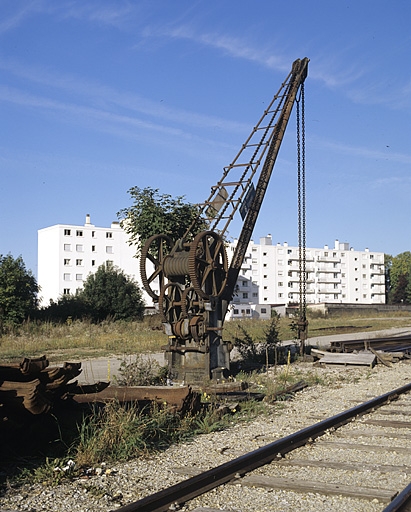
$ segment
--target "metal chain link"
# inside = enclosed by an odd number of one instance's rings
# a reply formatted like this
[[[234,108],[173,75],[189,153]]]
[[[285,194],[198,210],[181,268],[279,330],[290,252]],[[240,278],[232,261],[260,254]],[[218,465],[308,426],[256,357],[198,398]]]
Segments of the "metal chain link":
[[[297,161],[298,183],[298,233],[299,255],[299,323],[300,327],[299,332],[305,331],[306,323],[306,226],[306,191],[305,168],[305,107],[304,84],[301,84],[301,96],[296,102],[297,139]],[[301,116],[300,113],[300,101],[301,103]]]

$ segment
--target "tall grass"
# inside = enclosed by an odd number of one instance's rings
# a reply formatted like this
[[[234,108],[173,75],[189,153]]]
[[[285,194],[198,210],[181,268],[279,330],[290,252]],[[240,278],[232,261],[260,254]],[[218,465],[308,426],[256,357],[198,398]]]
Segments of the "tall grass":
[[[16,361],[24,357],[33,357],[45,354],[51,359],[56,362],[73,358],[88,358],[110,355],[124,355],[159,352],[167,342],[167,336],[163,333],[160,317],[155,316],[145,318],[142,322],[106,321],[96,324],[89,321],[75,321],[62,324],[28,321],[14,331],[0,337],[0,357],[3,362]],[[411,327],[411,315],[407,312],[389,312],[368,314],[363,313],[325,317],[308,313],[308,333],[309,337],[359,331],[376,331],[393,327]],[[224,322],[224,340],[233,341],[241,324],[256,342],[264,339],[264,331],[270,321],[254,320],[238,320]],[[290,340],[294,337],[290,318],[281,318],[279,324],[279,340]]]
[[[146,318],[143,322],[111,321],[106,321],[96,324],[86,320],[55,324],[48,322],[26,322],[16,331],[0,337],[0,356],[3,361],[19,360],[23,357],[34,357],[44,354],[54,361],[67,360],[67,358],[84,357],[82,358],[97,357],[109,354],[119,355],[158,352],[167,341],[167,339],[161,329],[161,322],[156,318]]]
[[[98,410],[86,421],[81,424],[78,444],[76,448],[75,459],[78,466],[91,466],[100,462],[124,461],[137,457],[146,455],[154,450],[162,450],[174,442],[187,438],[193,430],[194,417],[187,417],[183,418],[167,409],[154,405],[149,409],[140,411],[135,407],[124,407],[116,402],[110,402],[103,408]]]

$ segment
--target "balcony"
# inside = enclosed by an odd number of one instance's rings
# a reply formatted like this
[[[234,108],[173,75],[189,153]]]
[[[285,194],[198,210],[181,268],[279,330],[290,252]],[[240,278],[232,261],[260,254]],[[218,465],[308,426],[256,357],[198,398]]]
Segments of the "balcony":
[[[340,294],[343,292],[339,289],[331,289],[320,287],[317,291],[318,294],[326,294],[331,295],[336,294]]]
[[[318,256],[317,259],[318,262],[331,263],[341,263],[341,258],[336,257],[322,256]]]
[[[333,273],[337,272],[340,273],[341,271],[342,270],[338,267],[321,265],[317,267],[317,273],[324,272]]]
[[[341,284],[342,281],[341,278],[337,278],[328,276],[320,276],[317,278],[317,282],[320,283],[326,283],[337,284]]]

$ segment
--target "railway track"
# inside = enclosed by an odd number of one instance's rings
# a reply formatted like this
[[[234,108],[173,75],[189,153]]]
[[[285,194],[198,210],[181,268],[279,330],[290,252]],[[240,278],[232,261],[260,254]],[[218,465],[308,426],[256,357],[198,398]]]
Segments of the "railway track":
[[[262,493],[269,493],[271,505],[263,505],[259,510],[291,510],[287,505],[288,496],[297,495],[308,511],[307,504],[318,499],[332,504],[328,510],[337,510],[380,511],[390,512],[411,510],[411,448],[408,441],[411,435],[411,383],[403,386],[320,421],[214,468],[203,472],[198,468],[173,468],[177,472],[183,472],[188,479],[116,510],[123,512],[156,512],[172,510],[192,511],[197,510],[206,511],[208,503],[220,503],[220,508],[207,509],[241,512],[248,510],[242,507],[241,497],[245,492],[250,500],[255,492],[255,501],[259,500]],[[237,490],[237,500],[232,498],[233,489]],[[313,420],[319,419],[313,413]]]

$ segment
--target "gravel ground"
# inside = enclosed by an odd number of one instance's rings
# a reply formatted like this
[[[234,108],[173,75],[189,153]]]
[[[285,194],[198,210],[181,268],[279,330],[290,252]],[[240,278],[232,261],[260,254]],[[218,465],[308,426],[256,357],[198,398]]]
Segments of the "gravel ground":
[[[93,512],[110,511],[160,490],[185,478],[181,468],[209,469],[339,412],[410,382],[411,376],[411,363],[399,362],[389,368],[378,364],[373,370],[367,367],[316,368],[310,363],[292,366],[291,371],[299,374],[302,379],[305,374],[316,375],[321,383],[297,393],[294,399],[274,406],[270,415],[260,417],[251,422],[233,424],[231,428],[224,431],[200,436],[191,442],[173,446],[162,453],[151,457],[113,466],[103,465],[96,470],[97,474],[86,479],[82,478],[54,487],[39,484],[10,488],[0,499],[0,511],[50,511],[61,512],[70,511]],[[338,497],[327,497],[313,493],[305,495],[291,492],[247,488],[236,485],[229,485],[212,491],[194,500],[180,510],[193,511],[202,507],[233,512],[274,511],[328,512],[336,510],[351,512],[381,512],[385,506],[381,503]],[[382,487],[389,489],[406,486],[410,475],[401,474],[382,476]],[[307,472],[306,468],[282,467],[275,465],[275,475],[305,479]],[[339,483],[349,485],[366,485],[367,475],[359,476],[357,472],[343,471]],[[378,464],[380,454],[357,451],[355,460]],[[393,453],[391,463],[384,457],[384,463],[411,465],[411,455]],[[314,471],[319,480],[328,480],[327,468],[311,469],[310,474]],[[298,449],[298,458],[308,457],[310,450],[309,445]],[[343,437],[345,429],[359,429],[358,424],[348,424],[339,431],[339,437]],[[392,428],[393,446],[408,443],[394,439],[396,431]],[[345,450],[340,450],[341,461],[346,460]],[[373,445],[373,437],[361,441]],[[411,405],[411,398],[408,394],[404,399]],[[316,457],[322,458],[321,452],[316,452]]]

